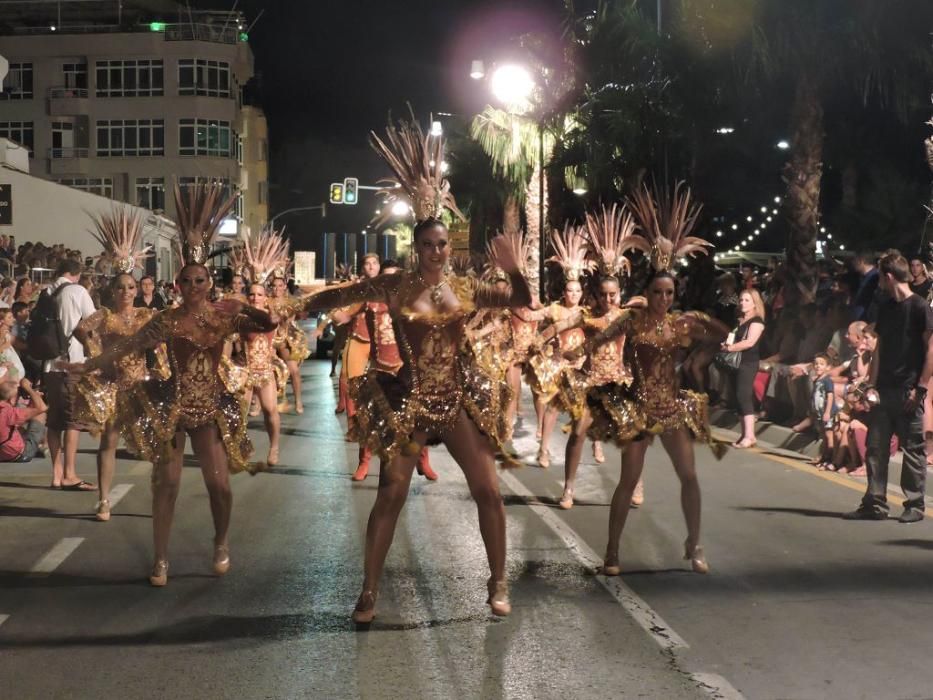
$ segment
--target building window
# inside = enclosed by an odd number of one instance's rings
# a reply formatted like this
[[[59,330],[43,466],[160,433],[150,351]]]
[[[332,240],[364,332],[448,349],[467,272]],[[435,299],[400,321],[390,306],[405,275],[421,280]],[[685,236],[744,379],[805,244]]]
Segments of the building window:
[[[241,190],[241,192],[238,192],[235,204],[234,214],[238,221],[243,222],[244,220],[244,197]]]
[[[261,205],[268,204],[268,181],[260,181],[258,184],[258,203]]]
[[[64,88],[74,90],[86,90],[88,87],[88,82],[87,67],[86,63],[65,63],[63,66]]]
[[[236,157],[238,164],[242,165],[244,152],[243,151],[243,138],[239,135],[237,135],[236,140]]]
[[[58,183],[66,186],[112,199],[113,197],[113,183],[112,178],[68,178],[64,179],[59,179]]]
[[[268,143],[267,139],[260,139],[258,142],[258,159],[261,163],[268,160]]]
[[[31,157],[34,147],[33,122],[8,121],[6,122],[0,122],[0,138],[5,138],[15,142],[29,149]]]
[[[33,98],[33,67],[32,63],[10,63],[8,75],[4,80],[4,84],[3,92],[0,92],[0,100],[24,100]]]
[[[135,184],[137,205],[154,211],[165,209],[165,182],[163,177],[150,177],[148,178],[136,178]]]
[[[96,156],[101,157],[150,156],[164,156],[164,120],[104,120],[97,122],[97,141]]]
[[[231,130],[230,122],[196,119],[182,119],[179,123],[179,156],[202,156],[235,157],[235,142],[236,134]]]
[[[164,80],[163,60],[118,60],[114,61],[96,61],[96,97],[132,97],[163,96]]]
[[[231,73],[230,66],[228,62],[197,59],[181,59],[178,63],[178,74],[179,96],[194,95],[229,98],[231,94]]]

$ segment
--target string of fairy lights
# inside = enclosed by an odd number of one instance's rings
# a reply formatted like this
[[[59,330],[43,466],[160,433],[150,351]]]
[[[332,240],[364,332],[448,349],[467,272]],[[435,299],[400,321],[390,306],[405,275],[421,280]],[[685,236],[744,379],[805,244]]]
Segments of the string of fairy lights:
[[[779,207],[782,202],[782,197],[776,195],[770,204],[764,204],[759,207],[758,211],[745,217],[744,221],[731,223],[717,229],[714,234],[717,247],[721,247],[721,241],[724,237],[738,235],[742,238],[730,246],[726,251],[714,254],[714,258],[717,262],[726,256],[739,254],[752,251],[751,247],[776,219],[779,213]],[[824,226],[820,225],[817,240],[817,254],[832,247],[841,251],[845,250],[844,244],[834,241],[832,233]]]

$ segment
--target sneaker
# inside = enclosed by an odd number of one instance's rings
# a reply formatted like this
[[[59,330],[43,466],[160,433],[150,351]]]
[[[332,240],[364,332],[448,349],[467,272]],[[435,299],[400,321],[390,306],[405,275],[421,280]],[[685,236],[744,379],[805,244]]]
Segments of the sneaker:
[[[886,520],[888,517],[887,513],[878,509],[859,507],[858,509],[843,514],[841,518],[848,520],[876,520],[874,521]]]
[[[908,524],[918,522],[924,519],[924,512],[915,508],[908,508],[910,509],[905,509],[901,516],[898,518],[898,522]]]

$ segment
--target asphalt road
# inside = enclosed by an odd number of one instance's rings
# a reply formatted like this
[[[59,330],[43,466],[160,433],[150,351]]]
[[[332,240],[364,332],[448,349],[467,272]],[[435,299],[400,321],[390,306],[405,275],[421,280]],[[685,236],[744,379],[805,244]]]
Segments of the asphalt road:
[[[50,491],[47,459],[24,465],[0,465],[0,698],[672,698],[933,698],[933,669],[927,659],[933,644],[933,531],[929,522],[845,522],[837,516],[856,505],[863,484],[772,455],[733,451],[718,463],[704,447],[697,450],[704,500],[703,542],[713,571],[707,576],[693,574],[681,557],[685,533],[674,472],[659,446],[649,450],[645,506],[631,515],[622,545],[623,576],[609,580],[592,573],[605,544],[609,500],[618,474],[618,451],[607,448],[607,464],[596,467],[586,449],[573,511],[560,511],[563,435],[554,435],[550,470],[533,467],[534,437],[519,430],[517,441],[530,465],[501,476],[507,506],[512,617],[493,620],[484,604],[487,570],[473,506],[461,474],[442,447],[431,450],[439,482],[415,479],[387,564],[374,625],[358,631],[348,618],[360,588],[362,531],[376,490],[376,468],[361,485],[350,482],[357,450],[343,441],[343,420],[336,417],[328,362],[304,365],[306,414],[285,416],[281,465],[270,473],[236,476],[230,574],[219,580],[210,573],[212,530],[206,494],[195,462],[187,462],[173,532],[169,586],[153,590],[146,581],[151,555],[149,465],[119,459],[115,493],[124,492],[108,524],[92,519],[95,495]],[[94,443],[83,440],[78,473],[93,477]],[[257,421],[253,436],[262,455],[267,445]]]

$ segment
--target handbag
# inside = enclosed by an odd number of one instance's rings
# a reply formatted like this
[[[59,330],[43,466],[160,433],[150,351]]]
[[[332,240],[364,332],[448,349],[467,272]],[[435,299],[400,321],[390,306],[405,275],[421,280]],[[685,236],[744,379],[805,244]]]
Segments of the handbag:
[[[742,355],[741,351],[719,351],[714,358],[714,362],[720,369],[736,371],[741,364]],[[737,327],[728,337],[734,339],[738,331]],[[727,344],[732,344],[732,341],[727,338]]]

